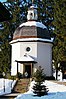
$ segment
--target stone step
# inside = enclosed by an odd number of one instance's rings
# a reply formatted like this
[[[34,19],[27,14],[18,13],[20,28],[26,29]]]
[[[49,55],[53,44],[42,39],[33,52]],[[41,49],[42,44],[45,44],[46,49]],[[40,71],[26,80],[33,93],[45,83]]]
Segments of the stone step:
[[[23,93],[27,91],[28,90],[28,86],[30,81],[29,79],[22,79],[18,80],[18,81],[14,89],[15,92]]]

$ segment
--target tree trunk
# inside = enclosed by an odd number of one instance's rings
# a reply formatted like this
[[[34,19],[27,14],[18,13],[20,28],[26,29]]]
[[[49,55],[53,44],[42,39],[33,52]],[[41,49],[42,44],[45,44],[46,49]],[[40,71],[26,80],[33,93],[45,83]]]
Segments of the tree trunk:
[[[57,81],[58,72],[57,68],[56,71],[56,79]]]

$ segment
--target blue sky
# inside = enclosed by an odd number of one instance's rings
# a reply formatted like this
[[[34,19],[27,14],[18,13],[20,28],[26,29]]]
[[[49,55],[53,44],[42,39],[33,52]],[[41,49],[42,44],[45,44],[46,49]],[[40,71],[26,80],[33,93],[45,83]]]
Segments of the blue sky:
[[[0,0],[0,2],[5,2],[7,0]]]

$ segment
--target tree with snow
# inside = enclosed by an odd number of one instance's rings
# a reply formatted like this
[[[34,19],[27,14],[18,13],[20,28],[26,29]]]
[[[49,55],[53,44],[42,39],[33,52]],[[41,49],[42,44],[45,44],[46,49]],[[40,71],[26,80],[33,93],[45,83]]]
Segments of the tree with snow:
[[[45,80],[44,68],[43,70],[40,65],[39,67],[35,73],[34,74],[35,79],[35,83],[33,87],[33,92],[38,96],[42,96],[47,95],[48,91],[48,87],[47,89],[46,87],[43,83]]]

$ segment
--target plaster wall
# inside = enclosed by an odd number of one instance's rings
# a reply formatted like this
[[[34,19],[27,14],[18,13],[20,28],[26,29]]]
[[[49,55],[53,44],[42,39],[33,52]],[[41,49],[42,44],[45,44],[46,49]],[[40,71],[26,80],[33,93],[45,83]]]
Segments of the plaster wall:
[[[14,61],[18,59],[19,56],[20,58],[20,43],[15,43],[13,44],[12,45],[12,50],[11,63],[11,75],[16,75],[17,73],[17,62]]]
[[[27,54],[31,56],[36,60],[37,58],[37,43],[35,42],[19,42],[11,44],[12,46],[12,54],[11,67],[11,75],[16,75],[17,73],[17,62],[15,62],[15,60],[19,60],[18,59],[26,54]],[[23,64],[18,63],[19,67],[18,65],[18,71],[22,73],[23,73]],[[29,52],[27,51],[26,50],[27,47],[30,47],[31,50]]]
[[[27,54],[31,56],[36,60],[37,56],[37,42],[21,42],[20,47],[20,57],[25,56],[23,55]],[[30,51],[29,52],[27,51],[26,50],[27,47],[30,47]]]
[[[43,69],[44,67],[44,71],[47,76],[52,76],[52,66],[51,68],[52,60],[52,44],[48,43],[40,42],[19,42],[12,44],[12,62],[11,71],[11,75],[16,75],[17,74],[17,63],[14,61],[19,59],[18,58],[22,57],[26,54],[27,54],[33,57],[37,63],[38,64],[34,64],[34,71],[37,70],[35,69],[39,67],[37,66],[42,66]],[[19,64],[18,69],[18,71],[22,73],[23,73],[23,64],[20,64],[19,62],[18,66]],[[30,47],[30,51],[26,51],[27,46],[28,47]]]
[[[38,42],[37,45],[37,56],[38,66],[42,66],[40,67],[44,68],[44,73],[48,76],[52,76],[52,44],[48,43],[44,43]]]

